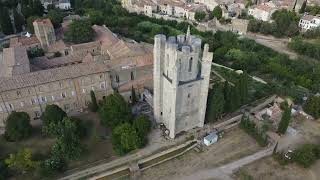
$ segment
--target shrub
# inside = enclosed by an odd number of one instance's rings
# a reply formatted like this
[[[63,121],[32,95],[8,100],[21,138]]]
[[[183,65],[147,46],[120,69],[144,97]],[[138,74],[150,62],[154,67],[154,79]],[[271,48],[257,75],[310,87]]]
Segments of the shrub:
[[[6,122],[5,131],[5,136],[7,140],[12,141],[16,141],[29,137],[31,134],[32,128],[30,124],[30,118],[28,114],[24,112],[17,112],[13,111],[8,117]]]

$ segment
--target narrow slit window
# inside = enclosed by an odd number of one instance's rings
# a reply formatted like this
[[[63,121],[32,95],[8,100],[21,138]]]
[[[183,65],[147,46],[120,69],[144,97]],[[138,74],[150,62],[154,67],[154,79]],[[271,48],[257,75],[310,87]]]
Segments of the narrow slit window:
[[[189,67],[188,71],[191,72],[192,70],[192,64],[193,60],[192,56],[189,60]]]

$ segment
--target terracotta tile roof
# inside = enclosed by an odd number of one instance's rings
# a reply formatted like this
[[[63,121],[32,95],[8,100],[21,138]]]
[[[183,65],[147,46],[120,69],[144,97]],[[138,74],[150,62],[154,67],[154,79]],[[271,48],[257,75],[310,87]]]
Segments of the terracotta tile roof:
[[[119,92],[125,92],[130,91],[132,87],[137,88],[135,89],[140,89],[144,88],[144,87],[146,83],[151,83],[152,85],[153,77],[154,76],[147,75],[149,76],[144,76],[140,78],[133,81],[130,81],[124,84],[119,86],[118,88]]]
[[[46,18],[44,19],[37,19],[32,23],[36,23],[49,26],[53,26],[50,19]]]
[[[270,12],[275,8],[262,4],[261,4],[256,7],[256,8],[264,11]]]
[[[304,16],[300,18],[303,20],[305,20],[310,21],[315,18],[319,18],[318,17],[311,15],[304,15]]]
[[[133,67],[139,67],[153,65],[153,54],[145,54],[145,55],[130,57],[114,59],[113,58],[110,62],[111,67],[116,68],[125,69],[129,69]]]
[[[76,44],[71,46],[70,47],[72,51],[77,51],[81,50],[86,49],[97,47],[101,46],[100,45],[100,42],[96,41],[92,42],[84,43],[80,44]]]
[[[11,38],[10,41],[10,47],[14,47],[23,46],[27,47],[33,45],[39,44],[40,46],[40,43],[36,36],[32,35],[34,36],[28,37],[23,36],[19,37]]]
[[[143,44],[137,43],[131,43],[121,40],[119,41],[108,49],[108,52],[111,58],[118,58],[129,57],[138,56],[142,55],[146,53],[150,53],[148,49],[143,46]]]
[[[61,51],[65,51],[63,50],[67,49],[67,47],[63,40],[58,40],[60,41],[57,41],[53,44],[48,47],[48,52],[51,53]]]
[[[95,41],[99,41],[102,45],[103,47],[107,48],[116,43],[121,39],[118,39],[115,34],[110,31],[107,27],[103,26],[93,25],[92,27],[95,32]]]
[[[21,75],[14,76],[9,78],[1,78],[0,81],[0,92],[17,89],[47,83],[66,79],[79,77],[97,73],[100,73],[109,71],[109,67],[107,64],[99,62],[93,62],[91,63],[82,63],[70,66],[66,66],[58,68],[51,69],[38,71]]]
[[[3,61],[5,61],[6,65],[11,66],[18,65],[29,64],[29,60],[27,54],[26,48],[22,47],[15,47],[13,48],[4,48],[3,51]]]
[[[156,6],[157,4],[150,0],[136,0],[132,3],[135,5],[139,6],[140,7],[144,7],[146,5],[152,6]]]
[[[43,70],[43,69],[47,69],[59,67],[82,62],[82,58],[84,57],[79,57],[71,55],[67,56],[57,57],[56,58],[48,59],[46,56],[40,57],[35,58],[30,61],[32,65],[33,65]]]

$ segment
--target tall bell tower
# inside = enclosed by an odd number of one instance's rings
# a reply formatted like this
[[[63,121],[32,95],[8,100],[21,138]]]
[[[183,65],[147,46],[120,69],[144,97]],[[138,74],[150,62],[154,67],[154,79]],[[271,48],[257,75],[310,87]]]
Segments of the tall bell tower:
[[[213,53],[209,52],[209,47],[206,43],[202,52],[201,46],[201,39],[191,35],[189,27],[186,35],[179,35],[176,37],[172,36],[167,39],[165,35],[156,35],[154,45],[154,68],[153,72],[154,80],[154,95],[153,99],[154,113],[154,117],[158,123],[164,123],[168,130],[170,138],[174,138],[180,132],[189,130],[195,127],[203,127],[205,115],[211,68]]]

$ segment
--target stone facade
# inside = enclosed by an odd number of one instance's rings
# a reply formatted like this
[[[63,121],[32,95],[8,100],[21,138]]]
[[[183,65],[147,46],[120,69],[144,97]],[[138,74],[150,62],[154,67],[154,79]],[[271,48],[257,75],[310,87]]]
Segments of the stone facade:
[[[158,123],[164,123],[169,132],[170,138],[174,138],[180,132],[189,130],[196,127],[203,127],[204,123],[205,114],[211,68],[211,64],[213,56],[212,52],[208,52],[209,45],[205,44],[203,52],[201,52],[201,39],[195,37],[190,35],[190,31],[188,31],[187,35],[179,35],[176,37],[169,37],[168,39],[163,35],[155,35],[154,54],[154,69],[153,73],[154,79],[154,106],[154,114],[155,118]]]
[[[28,59],[25,46],[20,46],[4,49],[5,58],[1,61],[0,72],[0,128],[3,128],[7,117],[12,111],[23,111],[29,114],[34,124],[44,110],[47,104],[56,104],[69,113],[75,113],[87,108],[88,103],[91,102],[90,91],[93,90],[98,101],[102,100],[116,89],[130,102],[131,91],[132,87],[135,88],[137,93],[142,92],[144,87],[152,88],[152,69],[153,65],[152,56],[152,45],[144,43],[128,42],[118,38],[106,27],[94,25],[93,29],[96,35],[94,42],[75,45],[70,47],[71,51],[68,55],[54,58],[40,57],[32,59]]]

